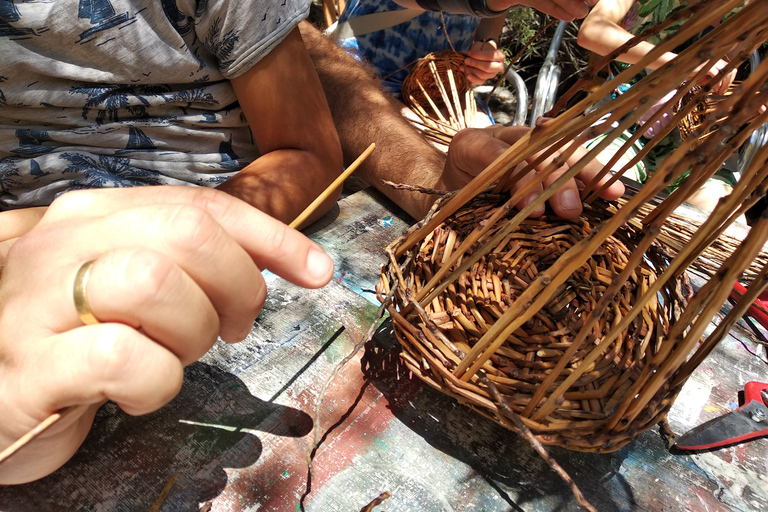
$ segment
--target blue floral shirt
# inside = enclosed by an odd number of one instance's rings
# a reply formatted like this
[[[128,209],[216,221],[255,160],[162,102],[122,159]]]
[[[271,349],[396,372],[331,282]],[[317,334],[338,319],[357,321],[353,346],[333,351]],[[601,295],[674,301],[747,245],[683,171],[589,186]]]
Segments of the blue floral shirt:
[[[398,95],[403,82],[408,73],[407,66],[430,53],[453,48],[458,51],[468,50],[471,45],[474,33],[480,19],[472,16],[434,12],[425,12],[413,19],[386,29],[353,38],[344,39],[339,41],[340,46],[353,54],[357,53],[372,64],[382,78],[386,87]],[[339,24],[351,18],[373,13],[403,9],[403,7],[391,0],[348,0],[344,11],[339,18]]]
[[[72,189],[162,184],[188,184],[215,186],[260,156],[228,79],[246,72],[273,48],[308,14],[310,0],[0,0],[0,203],[0,210],[49,204],[59,193]]]

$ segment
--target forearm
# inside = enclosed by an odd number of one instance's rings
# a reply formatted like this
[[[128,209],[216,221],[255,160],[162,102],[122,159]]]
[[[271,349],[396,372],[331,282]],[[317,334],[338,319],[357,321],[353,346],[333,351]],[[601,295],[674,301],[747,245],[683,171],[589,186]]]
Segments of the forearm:
[[[321,156],[311,152],[297,149],[284,149],[271,152],[259,158],[222,184],[218,188],[248,203],[271,216],[287,224],[299,216],[310,203],[325,190],[341,172],[341,165],[329,165],[329,161],[335,164],[335,159]],[[303,225],[307,225],[320,217],[333,206],[339,195],[340,188],[318,207],[315,212]]]
[[[599,55],[606,55],[623,45],[634,37],[631,33],[622,28],[612,21],[602,20],[590,22],[586,19],[579,32],[577,41],[580,46]],[[655,48],[653,44],[643,41],[615,59],[619,61],[630,64],[634,64],[638,62]],[[671,52],[667,52],[645,67],[652,69],[657,69],[674,58],[675,54]]]
[[[231,81],[261,156],[224,184],[220,188],[286,223],[290,222],[298,215],[342,173],[342,153],[331,115],[316,72],[299,31],[295,30],[251,69]],[[322,215],[327,209],[318,208],[310,221]],[[336,198],[332,196],[324,206],[330,207]]]
[[[398,183],[434,187],[438,185],[446,158],[431,146],[401,115],[398,102],[383,88],[373,74],[308,23],[301,23],[300,28],[324,90],[342,147],[345,166],[349,165],[373,142],[377,147],[356,172],[390,198],[414,218],[422,218],[436,197],[418,193],[393,189],[382,183],[383,178]]]

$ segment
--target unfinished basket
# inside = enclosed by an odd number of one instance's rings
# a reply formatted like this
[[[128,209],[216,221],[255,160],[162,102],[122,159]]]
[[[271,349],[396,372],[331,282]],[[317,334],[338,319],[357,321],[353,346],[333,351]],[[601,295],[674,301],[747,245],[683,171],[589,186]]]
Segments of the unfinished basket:
[[[452,50],[431,53],[416,62],[404,80],[401,92],[403,102],[418,116],[427,136],[436,141],[447,144],[452,136],[462,129],[476,126],[476,114],[477,108],[472,87],[467,77],[464,62],[466,55]]]
[[[744,42],[739,58],[730,62],[728,72],[768,39],[768,2],[752,2],[666,65],[650,74],[620,97],[597,105],[614,87],[609,82],[568,110],[563,109],[583,84],[589,82],[597,69],[592,69],[552,110],[553,120],[530,131],[463,189],[438,202],[428,216],[387,248],[389,263],[381,270],[380,299],[392,301],[389,310],[405,363],[419,378],[505,426],[520,432],[519,420],[542,442],[588,452],[614,451],[632,440],[636,435],[664,419],[686,379],[730,329],[768,282],[766,265],[751,270],[749,291],[710,335],[704,331],[768,239],[768,216],[757,219],[746,238],[728,249],[712,269],[709,281],[693,294],[684,273],[709,252],[723,230],[764,194],[768,178],[768,148],[759,149],[730,196],[723,198],[705,222],[676,238],[667,221],[678,206],[715,172],[768,118],[759,108],[768,101],[768,64],[763,64],[707,114],[690,137],[666,159],[638,192],[610,205],[598,197],[620,175],[610,175],[620,157],[641,135],[631,138],[582,190],[585,209],[581,218],[567,221],[549,216],[539,219],[527,218],[562,184],[576,175],[670,90],[678,93],[647,122],[652,123],[678,103],[691,87],[679,84],[681,75],[698,84],[708,66],[697,72],[703,58],[711,65],[735,44]],[[632,46],[684,17],[688,20],[644,59],[618,76],[619,83],[629,80],[660,55],[726,16],[741,0],[703,1],[672,17],[603,59],[602,67]],[[625,166],[629,169],[685,117],[697,102],[692,101]],[[554,172],[562,173],[534,202],[518,211],[513,207]],[[655,195],[690,171],[690,175],[675,192],[662,200]],[[576,150],[588,140],[605,137],[584,157]],[[707,94],[709,85],[691,94],[694,100]],[[519,180],[536,167],[534,179]]]

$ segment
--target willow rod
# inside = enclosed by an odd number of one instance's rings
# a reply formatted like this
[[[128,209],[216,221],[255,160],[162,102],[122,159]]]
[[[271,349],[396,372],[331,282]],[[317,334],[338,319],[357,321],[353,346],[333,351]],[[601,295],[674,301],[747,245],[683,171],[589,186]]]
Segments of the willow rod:
[[[375,148],[375,143],[371,143],[365,151],[338,177],[297,217],[288,225],[292,228],[295,228],[302,224],[333,192],[337,188],[343,184],[344,180],[348,178],[364,161],[371,153]]]

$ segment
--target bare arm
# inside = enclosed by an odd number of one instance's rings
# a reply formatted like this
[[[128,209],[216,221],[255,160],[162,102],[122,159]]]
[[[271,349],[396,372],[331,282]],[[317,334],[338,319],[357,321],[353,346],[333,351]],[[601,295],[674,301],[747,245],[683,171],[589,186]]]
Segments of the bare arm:
[[[590,5],[594,5],[597,0],[486,0],[487,7],[492,11],[501,12],[505,11],[511,7],[518,5],[531,7],[544,13],[566,21],[571,21],[578,18],[583,18],[587,13]],[[397,3],[405,7],[412,8],[421,8],[418,4],[416,0],[393,0]]]
[[[605,55],[618,48],[635,36],[619,25],[636,0],[600,0],[584,20],[581,25],[577,39],[577,43],[581,46],[600,55]],[[654,44],[644,41],[632,47],[629,51],[620,55],[616,60],[630,64],[635,64],[655,48]],[[715,92],[722,94],[726,91],[735,78],[736,71],[734,69],[720,81],[715,88]],[[674,52],[667,52],[645,67],[652,69],[656,69],[666,64],[677,56]],[[717,76],[728,64],[723,60],[719,60],[710,68],[705,80],[709,80]],[[693,71],[695,75],[699,68]]]
[[[601,0],[590,12],[581,24],[577,41],[580,46],[600,55],[605,55],[621,46],[634,37],[632,33],[621,27],[620,24],[636,0],[613,0],[609,1]],[[656,47],[652,43],[642,42],[634,47],[629,51],[619,56],[617,60],[630,64],[636,63]],[[647,66],[652,69],[657,69],[674,58],[676,54],[668,52]]]
[[[219,188],[241,199],[286,223],[290,222],[330,184],[342,171],[342,156],[337,134],[318,78],[297,28],[248,72],[233,79],[232,84],[262,156],[224,183]],[[335,201],[337,197],[332,195],[308,222],[320,217]]]
[[[447,157],[433,148],[409,122],[403,118],[394,98],[383,90],[371,73],[308,23],[302,23],[300,27],[326,94],[343,148],[345,163],[349,163],[367,148],[370,143],[376,142],[376,149],[360,168],[358,173],[415,218],[422,219],[437,196],[401,190],[393,190],[381,182],[385,180],[441,190],[456,190],[465,185],[526,132],[527,128],[492,126],[485,130],[467,129],[456,135],[451,143]],[[567,218],[581,213],[581,203],[575,191],[576,183],[572,181],[550,198],[549,203],[557,214]],[[604,198],[620,197],[624,190],[619,184],[605,192]],[[586,182],[600,168],[592,165],[581,178]],[[523,206],[532,200],[532,195],[517,205]]]
[[[435,198],[419,193],[391,189],[382,183],[382,179],[434,188],[441,174],[446,157],[432,147],[402,115],[393,96],[383,89],[371,72],[306,21],[300,25],[301,32],[322,84],[343,149],[344,164],[348,165],[372,143],[376,142],[376,149],[359,168],[358,174],[384,193],[415,218],[422,218]]]

